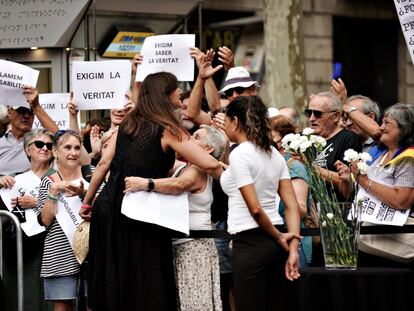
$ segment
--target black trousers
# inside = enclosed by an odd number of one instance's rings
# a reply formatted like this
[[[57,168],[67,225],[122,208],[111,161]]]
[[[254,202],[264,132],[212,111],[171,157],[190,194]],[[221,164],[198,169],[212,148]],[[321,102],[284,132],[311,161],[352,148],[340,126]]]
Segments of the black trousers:
[[[280,298],[278,292],[285,281],[284,269],[288,254],[273,238],[260,228],[253,229],[238,233],[233,241],[233,276],[237,307],[237,311],[249,311],[253,310],[257,311],[274,310],[278,310],[277,305]]]

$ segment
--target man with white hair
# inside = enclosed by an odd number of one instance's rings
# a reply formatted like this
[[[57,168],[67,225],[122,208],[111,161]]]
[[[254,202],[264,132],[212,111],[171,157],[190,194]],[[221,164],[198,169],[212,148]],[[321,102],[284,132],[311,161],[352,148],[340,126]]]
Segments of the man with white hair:
[[[8,110],[8,114],[10,121],[10,130],[6,132],[4,136],[0,138],[0,176],[14,174],[24,172],[30,168],[30,164],[23,147],[23,138],[25,133],[29,132],[32,128],[35,114],[36,115],[43,127],[53,133],[59,130],[55,123],[40,105],[38,99],[38,92],[34,87],[28,86],[23,86],[23,92],[31,108],[20,106],[11,106]]]

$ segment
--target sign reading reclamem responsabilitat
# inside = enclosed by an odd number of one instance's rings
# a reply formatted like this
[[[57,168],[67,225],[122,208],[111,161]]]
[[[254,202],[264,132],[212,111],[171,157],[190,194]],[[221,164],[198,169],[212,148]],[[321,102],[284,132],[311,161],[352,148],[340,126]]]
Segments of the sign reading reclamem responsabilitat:
[[[175,75],[179,81],[194,81],[194,61],[190,55],[190,48],[195,46],[195,34],[174,34],[172,35],[165,35],[151,36],[146,38],[142,47],[141,52],[143,56],[143,60],[142,64],[138,66],[136,77],[136,81],[143,81],[146,76],[152,73],[164,71],[169,72]]]
[[[87,61],[73,62],[71,77],[74,99],[80,110],[105,109],[122,109],[127,100],[126,95],[130,88],[131,72],[131,62],[128,60],[112,60],[108,61]]]
[[[23,85],[27,85],[36,87],[37,82],[39,74],[39,71],[18,63],[13,62],[4,60],[0,60],[0,104],[4,105],[29,107],[29,103],[27,102],[22,89]]]
[[[39,94],[39,103],[41,106],[55,122],[59,129],[64,130],[69,129],[69,118],[68,105],[70,98],[70,93],[48,93],[44,94]],[[41,128],[42,126],[39,120],[35,117],[33,124],[33,128]],[[80,117],[78,113],[78,124],[80,124]]]

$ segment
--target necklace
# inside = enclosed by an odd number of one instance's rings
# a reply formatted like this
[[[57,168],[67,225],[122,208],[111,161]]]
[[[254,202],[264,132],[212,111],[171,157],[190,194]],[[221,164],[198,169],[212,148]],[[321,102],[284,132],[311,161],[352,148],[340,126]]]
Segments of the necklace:
[[[60,171],[56,171],[57,173],[57,174],[61,180],[62,182],[63,180],[63,179],[60,173],[58,172]]]

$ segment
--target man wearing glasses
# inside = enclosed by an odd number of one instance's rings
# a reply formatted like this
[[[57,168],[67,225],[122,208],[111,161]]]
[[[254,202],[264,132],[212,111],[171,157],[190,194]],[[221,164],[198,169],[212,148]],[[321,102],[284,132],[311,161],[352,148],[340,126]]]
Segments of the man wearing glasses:
[[[259,86],[258,82],[253,80],[252,79],[249,73],[245,68],[241,66],[236,66],[238,67],[233,67],[229,69],[226,77],[224,87],[220,90],[219,94],[225,95],[230,102],[239,96],[250,96],[257,95],[256,87],[260,87]]]
[[[23,86],[23,92],[31,108],[20,106],[13,106],[9,107],[8,112],[10,123],[10,128],[0,140],[0,176],[14,174],[24,172],[30,168],[30,163],[23,149],[23,138],[25,133],[29,132],[32,128],[35,114],[36,115],[43,127],[53,133],[55,133],[58,129],[55,123],[39,104],[38,99],[38,92],[34,87],[28,86]]]
[[[341,127],[341,121],[342,105],[338,96],[331,92],[323,92],[312,96],[307,110],[305,108],[305,114],[308,119],[309,125],[315,132],[315,134],[320,136],[326,139],[327,143],[325,148],[318,156],[315,164],[321,168],[321,176],[327,180],[332,180],[336,190],[337,197],[339,201],[345,201],[345,199],[340,193],[338,189],[340,178],[336,172],[335,163],[338,160],[343,161],[344,153],[347,149],[353,149],[358,152],[362,152],[362,144],[357,134]]]

